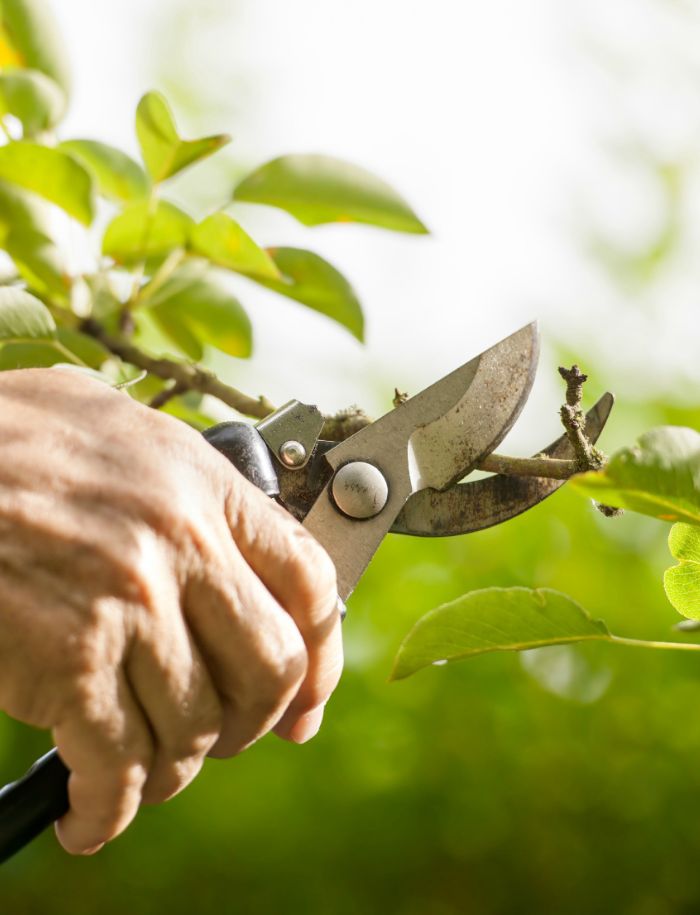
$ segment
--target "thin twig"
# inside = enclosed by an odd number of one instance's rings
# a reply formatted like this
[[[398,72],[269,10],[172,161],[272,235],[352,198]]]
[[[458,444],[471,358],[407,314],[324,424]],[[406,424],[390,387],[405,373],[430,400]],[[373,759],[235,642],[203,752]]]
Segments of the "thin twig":
[[[579,365],[574,365],[569,369],[560,366],[558,372],[566,382],[566,403],[560,408],[560,416],[569,441],[574,451],[577,472],[602,470],[607,461],[606,455],[591,443],[585,433],[586,420],[582,408],[582,389],[589,376],[580,371]],[[621,509],[601,503],[594,502],[595,507],[606,517],[616,517],[624,513]]]
[[[274,410],[274,405],[263,396],[254,398],[222,382],[211,372],[197,365],[177,362],[172,359],[151,357],[132,343],[111,335],[95,319],[87,319],[81,323],[81,330],[99,341],[111,352],[123,360],[165,380],[172,380],[184,390],[192,390],[211,395],[245,415],[262,419]]]
[[[153,396],[148,405],[154,409],[158,409],[166,405],[169,401],[183,393],[187,392],[188,388],[178,382],[174,382]]]
[[[577,462],[570,460],[551,458],[545,455],[527,458],[514,457],[493,453],[485,458],[477,465],[478,469],[498,474],[566,480],[579,471]]]
[[[589,376],[582,373],[578,365],[574,365],[569,369],[560,366],[558,371],[567,384],[565,404],[560,409],[561,420],[581,471],[601,469],[605,461],[601,453],[590,443],[585,433],[585,416],[582,409],[582,389]]]

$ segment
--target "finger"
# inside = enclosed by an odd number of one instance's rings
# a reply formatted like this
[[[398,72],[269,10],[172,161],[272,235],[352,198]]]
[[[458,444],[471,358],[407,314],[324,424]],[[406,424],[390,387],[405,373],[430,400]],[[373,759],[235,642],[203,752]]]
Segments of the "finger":
[[[284,716],[274,729],[275,733],[284,739],[297,743],[305,743],[317,734],[321,726],[324,715],[324,705],[320,705],[309,712],[301,714],[293,710],[289,714]]]
[[[297,692],[306,670],[306,653],[303,641],[296,626],[243,560],[232,541],[227,539],[221,545],[224,562],[213,561],[192,577],[188,585],[185,608],[186,618],[222,702],[223,714],[220,738],[208,755],[233,756],[266,733],[279,719]]]
[[[222,721],[221,703],[201,657],[185,625],[177,596],[173,595],[173,600],[151,609],[150,614],[141,620],[142,631],[138,632],[130,653],[126,669],[128,680],[147,719],[155,740],[154,754],[147,781],[143,790],[143,802],[160,803],[177,793],[193,780],[200,770],[206,755],[218,738]]]
[[[275,731],[280,736],[300,742],[314,735],[313,727],[305,727],[301,717],[325,704],[339,680],[343,664],[342,641],[335,569],[327,554],[307,531],[282,509],[268,501],[261,507],[254,495],[247,489],[243,495],[229,501],[229,522],[242,555],[277,600],[293,618],[305,642],[308,658],[307,675],[299,691]]]
[[[57,836],[65,849],[73,854],[88,853],[121,833],[131,821],[138,810],[152,755],[152,742],[148,727],[122,671],[104,670],[92,675],[90,681],[83,683],[84,694],[74,706],[76,712],[52,730],[60,756],[71,771],[68,786],[70,811],[56,823]]]

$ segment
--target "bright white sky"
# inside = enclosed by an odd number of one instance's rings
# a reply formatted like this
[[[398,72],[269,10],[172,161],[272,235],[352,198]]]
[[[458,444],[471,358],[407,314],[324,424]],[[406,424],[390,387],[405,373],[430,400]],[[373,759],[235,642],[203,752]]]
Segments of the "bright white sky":
[[[210,103],[198,119],[181,114],[183,130],[231,131],[239,160],[251,166],[284,152],[313,151],[339,155],[372,169],[402,191],[434,233],[428,240],[346,225],[304,230],[286,216],[241,209],[237,213],[263,243],[299,244],[317,249],[350,277],[366,306],[368,346],[364,348],[327,320],[263,292],[242,286],[241,297],[250,307],[257,333],[257,357],[235,371],[235,380],[252,394],[262,390],[278,403],[295,395],[331,410],[355,401],[379,411],[395,386],[412,392],[533,318],[540,318],[546,342],[560,341],[583,359],[595,357],[617,392],[659,385],[663,376],[700,382],[698,315],[700,223],[696,212],[681,213],[682,245],[669,267],[647,286],[615,282],[584,250],[582,236],[595,230],[633,255],[657,235],[666,215],[662,187],[649,168],[644,153],[687,164],[688,200],[698,188],[700,4],[639,0],[556,0],[475,2],[396,0],[189,0],[53,1],[74,58],[75,97],[66,132],[110,140],[134,151],[133,110],[142,91],[187,73]],[[545,406],[552,417],[518,436],[524,447],[538,447],[557,432],[555,369],[546,349],[530,417]],[[167,22],[187,13],[184,29]]]

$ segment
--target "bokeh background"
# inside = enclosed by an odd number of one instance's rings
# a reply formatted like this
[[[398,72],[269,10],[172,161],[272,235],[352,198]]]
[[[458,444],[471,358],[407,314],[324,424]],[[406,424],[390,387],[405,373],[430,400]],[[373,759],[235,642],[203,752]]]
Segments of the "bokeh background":
[[[212,364],[232,383],[280,403],[293,396],[332,410],[357,402],[376,415],[388,407],[394,387],[413,392],[532,318],[541,320],[544,348],[534,395],[503,451],[533,452],[557,435],[558,362],[578,360],[590,375],[588,402],[609,387],[619,398],[603,443],[609,451],[664,421],[700,428],[700,4],[699,0],[433,1],[245,0],[64,0],[53,4],[73,59],[74,97],[63,135],[97,137],[136,152],[132,113],[143,90],[165,90],[186,133],[231,131],[236,143],[174,186],[175,196],[196,216],[228,199],[235,180],[258,163],[284,152],[325,152],[353,160],[384,176],[406,196],[433,232],[428,239],[351,226],[300,227],[286,215],[238,205],[234,212],[260,242],[310,245],[350,276],[365,305],[368,329],[365,347],[321,316],[247,285],[240,288],[255,323],[256,353],[248,363],[219,359]],[[668,526],[633,514],[608,522],[566,489],[540,507],[500,528],[444,542],[388,538],[351,601],[345,630],[347,669],[318,738],[301,748],[268,737],[235,761],[210,761],[192,788],[160,808],[145,809],[128,832],[93,859],[69,859],[48,833],[3,868],[1,910],[9,914],[304,913],[431,915],[567,912],[571,915],[693,915],[700,910],[700,670],[694,657],[601,646],[482,657],[390,685],[386,680],[400,639],[421,613],[468,590],[497,584],[554,587],[568,593],[621,635],[681,639],[661,585]],[[48,743],[47,737],[0,717],[0,778],[15,778]]]

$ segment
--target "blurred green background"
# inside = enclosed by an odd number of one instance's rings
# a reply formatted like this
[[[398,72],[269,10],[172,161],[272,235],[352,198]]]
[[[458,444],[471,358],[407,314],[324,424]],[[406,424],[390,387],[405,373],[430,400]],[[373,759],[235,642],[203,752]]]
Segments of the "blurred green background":
[[[700,911],[700,670],[694,657],[608,646],[564,647],[519,655],[490,656],[423,672],[409,681],[387,683],[392,658],[407,628],[425,611],[470,589],[498,584],[553,587],[568,593],[619,635],[671,639],[677,617],[663,595],[667,526],[632,514],[607,522],[577,495],[563,490],[532,512],[496,529],[445,542],[388,538],[353,596],[345,629],[347,668],[318,738],[300,748],[269,737],[236,760],[209,761],[198,781],[181,796],[158,808],[145,808],[129,831],[92,859],[72,859],[47,834],[2,868],[0,911],[10,914],[299,913],[430,915],[567,912],[573,915],[691,915]],[[542,308],[548,329],[540,386],[555,378],[558,359],[579,360],[592,377],[587,404],[610,385],[621,395],[602,444],[610,450],[664,421],[700,427],[697,364],[696,171],[700,132],[692,102],[700,61],[679,52],[698,30],[698,3],[619,3],[616,36],[635,26],[631,49],[604,42],[606,12],[577,32],[593,68],[584,72],[587,88],[604,78],[635,87],[600,138],[600,159],[574,183],[589,205],[561,230],[569,246],[542,298],[527,294],[517,306],[488,302],[508,330]],[[212,61],[222,72],[207,78],[207,61],[191,64],[184,52],[202,28],[230,28],[246,4],[149,4],[148,32],[134,26],[144,75],[169,93],[191,128],[224,129],[230,117],[275,139],[271,153],[290,151],[287,136],[256,93],[255,74],[246,76],[245,53]],[[386,261],[369,253],[379,235],[362,242],[320,234],[331,254],[348,248],[349,275],[367,292],[374,361],[363,363],[338,336],[339,364],[353,367],[342,383],[371,405],[385,401],[403,356],[385,332],[391,320],[372,312],[379,288],[404,292],[411,284],[395,272],[400,264],[421,274],[426,290],[470,274],[469,256],[453,264],[447,278],[406,239],[376,243]],[[260,338],[276,338],[278,348],[242,369],[229,361],[220,367],[234,382],[251,378],[272,396],[331,396],[335,337],[325,338],[316,361],[288,364],[266,383],[286,336],[258,319]],[[49,744],[45,736],[0,717],[0,780],[15,778]],[[463,358],[497,338],[479,311],[452,304],[462,339],[453,326],[443,351],[467,348]],[[433,377],[443,353],[439,323],[427,332],[412,313],[408,335],[431,349],[431,366],[411,364],[412,389]],[[540,397],[550,412],[529,416],[527,451],[555,437],[554,409],[560,394],[554,381]],[[181,194],[192,206],[215,197],[242,165],[213,165],[205,188],[183,182]],[[609,190],[611,164],[641,180],[591,216],[597,183]],[[660,89],[682,84],[689,92],[672,94],[681,109],[670,119]],[[494,244],[505,266],[518,257],[507,236]],[[402,166],[401,188],[411,200],[411,166]],[[362,111],[348,113],[349,130],[363,131]],[[431,200],[430,182],[420,185],[424,210]],[[636,232],[620,221],[616,208],[629,214]],[[568,54],[571,46],[554,40],[555,53]],[[502,60],[506,81],[520,78]],[[640,63],[639,51],[652,46],[656,52]],[[641,218],[650,195],[653,218]],[[530,202],[533,221],[541,209],[537,199]],[[660,14],[664,27],[649,39]],[[440,235],[440,209],[431,218]],[[341,141],[334,153],[352,155]],[[475,220],[464,203],[463,222]],[[392,180],[390,156],[382,171]],[[480,328],[469,340],[469,320]],[[696,125],[684,135],[677,123]],[[261,4],[273,17],[275,2]]]
[[[346,626],[347,669],[318,738],[300,748],[269,737],[234,761],[209,761],[201,777],[185,793],[161,807],[144,809],[128,832],[93,859],[69,859],[47,834],[2,868],[3,910],[14,913],[129,913],[177,912],[412,913],[612,912],[639,915],[696,912],[700,906],[700,754],[699,675],[696,658],[607,646],[547,649],[526,655],[490,656],[425,672],[406,682],[386,683],[392,656],[404,632],[421,612],[468,589],[494,584],[545,585],[566,591],[623,635],[668,636],[676,617],[661,588],[660,572],[666,563],[664,525],[628,514],[614,523],[601,518],[580,497],[563,491],[531,513],[497,529],[449,541],[387,540],[352,600]],[[47,745],[39,735],[3,719],[0,735],[0,771],[8,777]],[[669,417],[663,406],[644,406],[635,415],[642,425]],[[698,422],[700,415],[674,413],[669,418]]]

